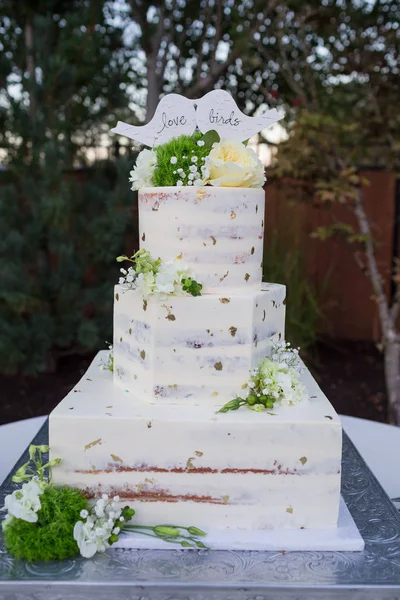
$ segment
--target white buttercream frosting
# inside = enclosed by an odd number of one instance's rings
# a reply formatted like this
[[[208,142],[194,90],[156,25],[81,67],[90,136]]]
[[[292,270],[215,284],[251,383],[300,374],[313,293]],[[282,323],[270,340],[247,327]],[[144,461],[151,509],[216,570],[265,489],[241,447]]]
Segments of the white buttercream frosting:
[[[194,187],[158,187],[139,190],[139,219],[141,248],[147,249],[153,256],[168,260],[178,256],[194,271],[197,281],[203,284],[203,293],[224,291],[260,289],[262,273],[265,192],[261,189]]]
[[[104,351],[98,355],[79,383],[50,415],[50,444],[53,456],[62,458],[61,464],[53,473],[55,483],[73,485],[93,494],[117,493],[137,510],[137,523],[179,522],[184,525],[194,524],[205,529],[213,528],[272,529],[305,527],[310,528],[335,527],[339,502],[341,449],[341,425],[336,413],[307,370],[303,372],[302,379],[310,395],[310,402],[292,407],[274,407],[273,415],[255,412],[244,408],[232,413],[218,414],[209,406],[182,406],[143,402],[113,384],[112,373],[100,370],[99,366],[106,356]]]
[[[114,315],[114,382],[131,393],[152,402],[156,399],[163,403],[200,404],[221,405],[242,392],[242,385],[247,382],[251,370],[257,367],[261,359],[270,353],[272,344],[283,339],[285,318],[285,286],[277,284],[263,284],[261,291],[244,291],[240,293],[209,294],[198,297],[189,296],[169,297],[165,300],[152,298],[145,302],[138,292],[115,286]]]

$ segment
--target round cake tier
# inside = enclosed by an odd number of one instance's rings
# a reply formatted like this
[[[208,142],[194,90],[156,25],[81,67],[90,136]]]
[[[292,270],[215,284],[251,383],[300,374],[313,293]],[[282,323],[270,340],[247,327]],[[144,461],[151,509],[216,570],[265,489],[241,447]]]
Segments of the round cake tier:
[[[219,293],[222,289],[226,291],[260,289],[262,277],[263,236],[264,224],[264,190],[249,188],[183,187],[143,188],[139,193],[139,209],[140,247],[150,251],[151,255],[167,260],[179,258],[194,271],[196,279],[203,285],[202,293]]]

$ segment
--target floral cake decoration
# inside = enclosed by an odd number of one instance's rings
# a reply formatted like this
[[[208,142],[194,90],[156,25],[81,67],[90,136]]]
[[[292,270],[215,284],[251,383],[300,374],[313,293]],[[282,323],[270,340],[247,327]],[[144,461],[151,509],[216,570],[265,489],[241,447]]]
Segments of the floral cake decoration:
[[[230,94],[223,90],[213,90],[200,99],[188,99],[176,94],[169,94],[162,98],[151,121],[143,126],[136,127],[120,121],[110,132],[126,136],[148,147],[139,153],[134,167],[130,174],[131,190],[139,190],[146,187],[173,186],[207,186],[246,188],[261,188],[265,182],[264,166],[253,149],[247,148],[247,142],[250,137],[283,118],[283,113],[273,108],[262,115],[251,117],[241,112]]]
[[[57,467],[62,461],[58,458],[44,460],[50,449],[45,445],[30,445],[29,450],[29,461],[20,467],[12,478],[13,482],[23,484],[5,497],[5,503],[2,509],[6,514],[2,522],[3,536],[6,549],[13,557],[30,561],[64,560],[79,554],[85,558],[90,558],[99,552],[104,552],[117,542],[121,535],[132,533],[158,539],[185,548],[207,548],[201,540],[206,536],[205,532],[194,526],[186,527],[172,524],[152,525],[139,525],[134,523],[135,509],[122,505],[118,496],[109,497],[106,493],[93,500],[89,500],[81,490],[67,486],[58,486],[52,483],[52,468]]]

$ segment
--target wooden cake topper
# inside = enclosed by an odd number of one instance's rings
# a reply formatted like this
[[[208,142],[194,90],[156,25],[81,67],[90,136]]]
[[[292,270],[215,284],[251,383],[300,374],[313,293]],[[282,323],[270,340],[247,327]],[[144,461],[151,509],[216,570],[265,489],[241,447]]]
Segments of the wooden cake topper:
[[[196,113],[196,119],[197,125],[201,132],[205,133],[210,130],[216,130],[221,139],[229,139],[241,142],[247,140],[252,136],[280,120],[284,117],[284,113],[274,109],[269,110],[261,116],[251,117],[246,115],[239,110],[234,99],[228,92],[221,90],[215,90],[208,93],[203,97],[196,101],[197,106]]]
[[[142,126],[133,126],[120,121],[116,125],[110,132],[123,135],[144,145],[151,147],[157,146],[165,143],[174,137],[182,135],[192,135],[196,128],[196,120],[195,109],[193,101],[177,94],[168,94],[161,99],[157,107],[154,115],[150,122]]]
[[[153,117],[150,122],[142,126],[133,126],[120,121],[110,132],[123,135],[144,145],[152,147],[164,144],[174,137],[182,135],[192,135],[197,127],[203,133],[213,130],[217,131],[221,139],[229,139],[241,142],[246,140],[284,117],[284,113],[272,108],[262,115],[254,117],[247,116],[240,111],[231,95],[227,92],[222,90],[214,90],[197,100],[191,100],[177,94],[170,94],[163,97],[160,101]]]

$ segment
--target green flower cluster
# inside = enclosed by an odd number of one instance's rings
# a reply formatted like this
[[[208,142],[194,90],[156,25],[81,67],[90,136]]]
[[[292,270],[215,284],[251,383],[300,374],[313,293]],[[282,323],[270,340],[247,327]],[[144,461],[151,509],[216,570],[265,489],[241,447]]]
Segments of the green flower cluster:
[[[182,281],[182,289],[193,296],[199,296],[201,295],[202,285],[191,278],[189,277],[187,278],[183,278]]]
[[[144,273],[145,274],[150,272],[156,274],[158,270],[161,263],[161,259],[152,259],[149,251],[143,249],[138,251],[130,257],[123,255],[116,258],[117,262],[122,262],[127,261],[132,263],[135,265],[134,269],[136,274]]]
[[[168,142],[157,147],[154,150],[157,156],[156,165],[152,179],[152,185],[157,186],[177,186],[179,181],[183,181],[187,185],[187,179],[190,173],[197,172],[202,179],[202,168],[210,151],[210,146],[199,131],[190,136],[184,135],[172,139]],[[193,167],[197,167],[196,171]]]

